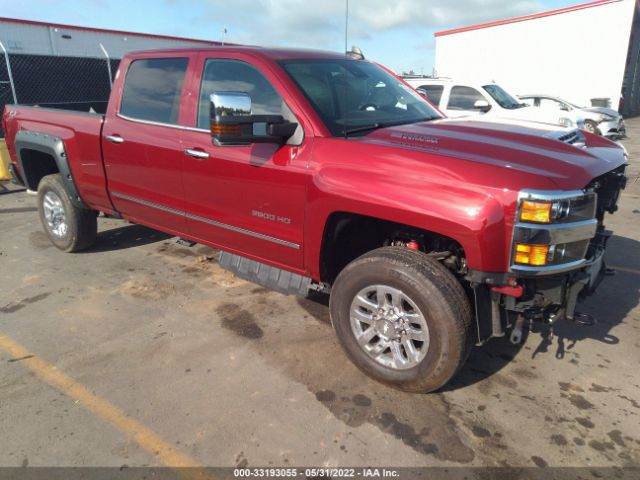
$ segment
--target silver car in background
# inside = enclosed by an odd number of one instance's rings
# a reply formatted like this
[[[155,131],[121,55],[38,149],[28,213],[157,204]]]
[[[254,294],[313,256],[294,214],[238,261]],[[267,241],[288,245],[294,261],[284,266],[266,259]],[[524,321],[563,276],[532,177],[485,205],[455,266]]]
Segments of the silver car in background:
[[[581,107],[555,96],[536,94],[530,94],[526,95],[519,95],[519,99],[531,106],[550,110],[573,111],[578,112],[584,117],[584,129],[592,133],[615,139],[624,138],[626,135],[626,130],[623,118],[616,110],[604,107]]]

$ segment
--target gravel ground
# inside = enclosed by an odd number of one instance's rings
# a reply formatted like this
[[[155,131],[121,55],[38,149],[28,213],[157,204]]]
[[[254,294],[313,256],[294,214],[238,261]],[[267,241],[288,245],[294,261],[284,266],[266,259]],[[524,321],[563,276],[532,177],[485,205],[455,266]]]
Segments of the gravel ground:
[[[629,138],[623,141],[631,155],[630,184],[621,199],[619,211],[606,223],[617,235],[611,240],[607,262],[618,269],[580,309],[595,316],[599,323],[591,328],[560,321],[553,331],[531,331],[519,347],[502,338],[474,350],[465,368],[443,392],[417,396],[392,390],[367,379],[343,355],[331,329],[327,307],[321,303],[285,296],[243,281],[218,268],[213,250],[205,246],[183,247],[165,234],[121,221],[101,219],[99,244],[84,254],[63,254],[50,245],[39,223],[34,198],[23,193],[0,194],[0,345],[0,466],[100,466],[186,464],[214,466],[561,466],[640,466],[639,292],[640,278],[640,184],[636,183],[640,162],[640,118],[628,121]]]

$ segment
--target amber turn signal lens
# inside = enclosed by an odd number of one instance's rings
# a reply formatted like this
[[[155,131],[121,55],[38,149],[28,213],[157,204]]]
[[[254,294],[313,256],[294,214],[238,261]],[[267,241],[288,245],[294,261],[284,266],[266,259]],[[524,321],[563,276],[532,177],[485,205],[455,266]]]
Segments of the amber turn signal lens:
[[[550,223],[551,219],[552,202],[544,202],[525,200],[521,204],[520,219],[521,221],[525,221],[541,223]]]
[[[538,245],[516,244],[515,247],[515,263],[519,264],[535,266],[542,266],[546,265],[549,251],[549,245]]]
[[[227,124],[219,124],[213,123],[210,125],[211,135],[241,135],[241,130],[239,125]]]

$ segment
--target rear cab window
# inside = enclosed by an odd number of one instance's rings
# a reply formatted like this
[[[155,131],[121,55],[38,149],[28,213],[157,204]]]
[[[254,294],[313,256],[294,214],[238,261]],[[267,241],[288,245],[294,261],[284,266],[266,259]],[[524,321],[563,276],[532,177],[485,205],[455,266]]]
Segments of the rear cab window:
[[[443,93],[444,87],[443,85],[423,85],[417,88],[424,90],[429,101],[436,106],[439,106],[440,101]]]
[[[554,99],[549,98],[541,97],[539,103],[539,107],[554,110],[561,110],[564,108],[562,107],[567,108],[564,104]]]
[[[119,114],[130,119],[172,125],[177,125],[180,113],[181,97],[189,60],[188,58],[150,58],[133,60],[129,66],[125,79],[120,106]]]

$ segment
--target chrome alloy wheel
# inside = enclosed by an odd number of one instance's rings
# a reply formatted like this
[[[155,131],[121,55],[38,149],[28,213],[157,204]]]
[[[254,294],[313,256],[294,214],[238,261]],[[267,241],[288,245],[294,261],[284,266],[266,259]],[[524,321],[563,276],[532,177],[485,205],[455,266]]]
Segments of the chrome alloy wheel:
[[[387,367],[400,370],[412,368],[421,362],[426,355],[429,345],[429,331],[425,318],[415,303],[403,291],[384,285],[373,285],[362,289],[357,293],[352,301],[350,309],[350,322],[352,331],[360,347],[373,359],[378,363]]]
[[[65,237],[68,231],[68,225],[66,219],[66,215],[62,201],[56,193],[52,191],[47,191],[43,198],[43,210],[48,230],[53,235],[60,238]]]

